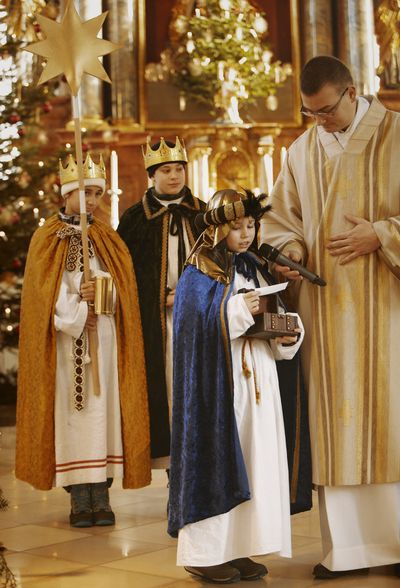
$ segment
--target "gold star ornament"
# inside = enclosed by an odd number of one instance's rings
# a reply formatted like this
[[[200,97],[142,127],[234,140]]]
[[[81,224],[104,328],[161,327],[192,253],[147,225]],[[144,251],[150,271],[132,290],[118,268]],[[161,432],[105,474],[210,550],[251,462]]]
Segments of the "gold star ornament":
[[[111,81],[98,57],[111,53],[122,46],[97,37],[106,17],[108,12],[102,14],[85,22],[82,21],[74,6],[73,0],[68,0],[64,16],[60,23],[40,15],[36,17],[47,39],[26,46],[26,50],[47,59],[47,63],[37,84],[43,83],[59,75],[64,74],[73,95],[77,95],[80,87],[83,74],[87,73],[107,82]]]

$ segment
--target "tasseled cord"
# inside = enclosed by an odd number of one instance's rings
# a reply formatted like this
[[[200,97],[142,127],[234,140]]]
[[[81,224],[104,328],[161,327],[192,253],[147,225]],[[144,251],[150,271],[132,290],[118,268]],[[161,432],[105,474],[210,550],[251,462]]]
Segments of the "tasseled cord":
[[[252,339],[244,338],[241,355],[242,365],[242,370],[246,378],[250,378],[253,374],[254,382],[256,399],[256,403],[259,404],[261,399],[260,389],[259,389],[253,357],[253,348]],[[246,344],[250,345],[249,346],[252,359],[252,372],[248,366],[245,358],[245,354]]]

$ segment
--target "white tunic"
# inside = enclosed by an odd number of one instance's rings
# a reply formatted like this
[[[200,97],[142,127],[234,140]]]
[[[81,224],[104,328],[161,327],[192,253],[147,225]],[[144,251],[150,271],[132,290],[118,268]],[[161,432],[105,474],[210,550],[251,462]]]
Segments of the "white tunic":
[[[166,386],[169,414],[169,421],[171,426],[172,418],[173,377],[173,306],[166,309],[166,349],[165,362]],[[168,286],[171,290],[175,289],[179,279],[178,268],[178,250],[179,240],[178,235],[172,235],[169,231],[168,236],[168,261],[167,282]],[[168,469],[170,464],[170,456],[151,459],[151,464],[153,469]],[[189,240],[184,221],[182,224],[185,247],[187,254],[190,250]],[[179,204],[183,198],[167,202],[160,200],[158,201],[164,206],[168,206],[171,204]],[[171,228],[172,218],[171,216],[169,225]]]
[[[84,408],[78,411],[74,402],[74,374],[73,345],[74,339],[81,336],[87,317],[87,303],[80,300],[79,291],[83,273],[76,268],[74,271],[64,271],[56,308],[54,321],[57,332],[57,358],[55,412],[55,438],[56,470],[54,486],[64,486],[72,484],[103,482],[109,477],[123,477],[123,456],[117,363],[117,345],[114,315],[98,315],[97,322],[99,374],[101,393],[98,397],[93,393],[92,378],[89,356],[85,354],[86,391]],[[93,275],[105,275],[98,256],[90,257],[90,266]]]
[[[271,345],[260,339],[252,339],[253,354],[247,343],[245,349],[245,359],[248,367],[256,376],[260,394],[260,403],[256,404],[256,393],[253,375],[247,379],[242,370],[242,350],[245,339],[240,337],[255,322],[242,295],[232,295],[228,302],[228,317],[231,342],[234,388],[234,407],[239,436],[250,486],[251,499],[239,505],[227,513],[187,525],[180,530],[178,540],[177,565],[207,566],[220,564],[238,558],[277,552],[283,556],[291,558],[290,503],[287,458],[284,425],[275,359],[291,359],[299,349],[304,333],[295,345],[286,348],[272,341]],[[247,280],[240,274],[235,274],[234,293],[243,288],[254,288],[254,282]],[[260,285],[266,284],[259,274]]]

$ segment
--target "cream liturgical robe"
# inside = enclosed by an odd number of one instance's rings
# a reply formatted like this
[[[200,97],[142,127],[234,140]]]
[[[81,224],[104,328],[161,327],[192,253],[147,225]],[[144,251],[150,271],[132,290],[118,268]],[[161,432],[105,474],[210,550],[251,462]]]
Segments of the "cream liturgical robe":
[[[306,335],[303,347],[303,357],[310,398],[310,422],[313,458],[313,483],[330,486],[391,483],[400,480],[400,396],[399,392],[400,374],[399,343],[400,327],[400,114],[386,110],[375,98],[367,97],[371,105],[344,148],[334,135],[314,126],[298,138],[289,149],[284,167],[276,183],[271,197],[272,211],[262,220],[261,239],[286,252],[295,248],[301,255],[303,264],[326,279],[328,286],[321,288],[305,280],[291,287],[299,289],[299,312],[304,322]],[[361,256],[344,265],[339,265],[339,258],[331,256],[326,247],[328,238],[353,228],[353,224],[344,218],[347,213],[371,221],[381,244],[380,250]]]

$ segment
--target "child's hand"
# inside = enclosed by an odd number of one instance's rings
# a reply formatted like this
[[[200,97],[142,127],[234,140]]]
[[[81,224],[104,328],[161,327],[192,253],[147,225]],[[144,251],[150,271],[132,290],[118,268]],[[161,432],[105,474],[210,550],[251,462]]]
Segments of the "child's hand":
[[[252,315],[256,314],[259,310],[259,300],[260,296],[258,292],[252,291],[251,291],[244,294],[243,295],[244,299],[249,310]]]
[[[172,289],[167,296],[166,301],[166,307],[168,308],[172,308],[174,303],[175,291],[177,290],[173,289]]]
[[[82,300],[88,302],[94,302],[95,298],[95,286],[94,281],[89,281],[91,282],[85,282],[81,284],[80,291],[80,295]]]
[[[87,319],[85,324],[85,328],[86,328],[91,331],[92,331],[96,330],[97,320],[97,316],[94,311],[93,307],[89,305]]]

